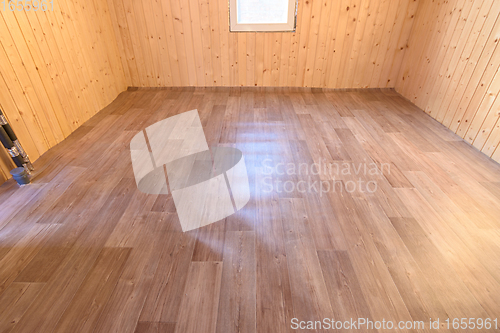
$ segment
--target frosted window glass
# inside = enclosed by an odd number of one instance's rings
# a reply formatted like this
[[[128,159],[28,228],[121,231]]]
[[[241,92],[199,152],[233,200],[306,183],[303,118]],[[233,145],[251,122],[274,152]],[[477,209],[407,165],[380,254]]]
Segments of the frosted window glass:
[[[238,24],[254,24],[287,23],[289,0],[237,0],[237,18]]]

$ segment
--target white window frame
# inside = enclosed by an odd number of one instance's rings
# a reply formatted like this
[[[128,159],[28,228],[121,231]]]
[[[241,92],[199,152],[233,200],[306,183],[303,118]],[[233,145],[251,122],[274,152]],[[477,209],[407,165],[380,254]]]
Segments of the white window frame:
[[[295,32],[296,28],[297,2],[299,0],[288,0],[289,4],[289,7],[287,23],[267,23],[261,24],[239,23],[237,21],[237,0],[229,0],[229,9],[230,31],[233,32]]]

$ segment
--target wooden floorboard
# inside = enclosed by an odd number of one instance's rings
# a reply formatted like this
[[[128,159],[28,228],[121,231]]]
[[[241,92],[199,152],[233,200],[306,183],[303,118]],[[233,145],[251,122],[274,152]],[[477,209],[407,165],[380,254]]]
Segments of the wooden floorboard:
[[[442,323],[448,318],[497,318],[500,312],[500,166],[391,90],[302,91],[289,89],[132,89],[119,95],[117,99],[36,161],[32,184],[20,188],[10,180],[0,187],[0,332],[64,332],[171,333],[294,332],[292,320],[307,321],[366,319],[374,321],[425,321],[423,330],[398,330],[430,332],[429,318],[440,319],[442,332],[449,331]],[[137,190],[129,149],[130,140],[140,131],[160,120],[197,108],[209,147],[236,147],[244,154],[250,187],[251,201],[237,213],[215,223],[183,233],[172,194],[148,195]]]

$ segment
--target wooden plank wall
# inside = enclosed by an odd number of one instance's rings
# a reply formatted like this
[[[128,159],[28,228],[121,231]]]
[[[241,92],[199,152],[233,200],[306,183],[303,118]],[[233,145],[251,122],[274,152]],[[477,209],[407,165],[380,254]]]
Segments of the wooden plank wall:
[[[500,151],[498,147],[500,140],[500,98],[498,98],[500,90],[500,48],[499,44],[500,32],[500,1],[484,0],[458,0],[454,1],[421,1],[410,37],[408,49],[404,56],[400,74],[397,79],[396,90],[426,112],[494,160],[500,163]]]
[[[13,12],[0,8],[0,105],[30,157],[35,160],[51,147],[61,141],[93,115],[114,100],[119,93],[126,89],[127,85],[106,1],[54,0],[54,11],[38,12]],[[0,183],[10,176],[8,171],[13,167],[9,157],[3,148],[0,151]]]
[[[298,0],[297,32],[293,33],[229,33],[228,28],[228,0],[107,0],[124,65],[124,71],[130,85],[137,86],[275,86],[349,88],[374,87],[394,87],[419,2],[414,0]]]

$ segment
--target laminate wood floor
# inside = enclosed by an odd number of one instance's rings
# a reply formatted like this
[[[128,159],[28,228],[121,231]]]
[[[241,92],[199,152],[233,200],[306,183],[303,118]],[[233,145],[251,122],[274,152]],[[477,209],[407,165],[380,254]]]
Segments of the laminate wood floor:
[[[440,319],[442,333],[451,330],[442,325],[447,318],[500,318],[500,166],[474,149],[392,90],[314,91],[286,89],[186,89],[128,90],[35,163],[36,171],[31,185],[20,188],[11,180],[0,186],[0,332],[179,332],[293,332],[293,317],[300,321],[368,319],[374,321],[425,321],[424,329],[402,329],[397,331],[430,331],[428,318]],[[236,147],[244,153],[251,187],[251,201],[236,214],[202,228],[182,233],[171,195],[146,195],[137,190],[130,158],[129,144],[134,135],[159,120],[197,108],[209,145]],[[347,331],[377,331],[363,327]]]

